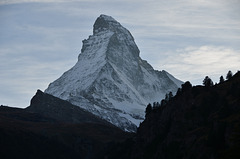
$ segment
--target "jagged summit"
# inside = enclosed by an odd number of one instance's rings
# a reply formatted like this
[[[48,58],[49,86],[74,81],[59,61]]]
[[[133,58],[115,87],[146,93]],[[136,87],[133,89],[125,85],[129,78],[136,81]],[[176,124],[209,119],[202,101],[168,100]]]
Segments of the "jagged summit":
[[[115,20],[115,19],[110,16],[105,15],[101,14],[103,15],[100,15],[100,17],[98,17],[94,24],[93,29],[93,33],[94,35],[102,31],[108,30],[112,30],[112,31],[116,29],[117,27],[121,27],[121,24]]]
[[[144,118],[144,111],[147,103],[160,100],[170,91],[175,92],[181,83],[182,82],[176,79],[168,73],[164,71],[155,71],[150,64],[140,58],[139,54],[140,52],[130,32],[114,19],[111,16],[101,15],[94,24],[93,31],[93,35],[90,35],[88,39],[83,40],[83,45],[80,53],[76,65],[66,72],[58,79],[49,85],[49,87],[44,91],[47,93],[68,101],[85,109],[92,113],[101,117],[126,131],[135,131],[137,126]]]

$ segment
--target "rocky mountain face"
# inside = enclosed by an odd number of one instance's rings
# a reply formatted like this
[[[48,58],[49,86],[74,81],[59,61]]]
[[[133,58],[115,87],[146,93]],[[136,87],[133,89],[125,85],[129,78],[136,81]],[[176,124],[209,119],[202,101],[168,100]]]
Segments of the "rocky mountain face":
[[[135,137],[121,145],[110,150],[108,154],[104,156],[107,158],[119,159],[123,158],[128,159],[155,159],[159,158],[164,159],[203,159],[207,158],[216,159],[236,159],[240,158],[240,86],[240,71],[229,80],[213,86],[197,86],[193,87],[185,84],[175,97],[171,98],[169,101],[157,108],[149,109],[145,119],[138,129]]]
[[[71,69],[67,71],[59,78],[55,81],[51,83],[45,92],[54,96],[58,97],[82,108],[108,121],[126,131],[136,131],[136,127],[144,118],[144,113],[146,105],[150,102],[157,101],[164,97],[166,93],[171,92],[175,93],[182,82],[176,79],[171,75],[165,71],[155,71],[147,61],[141,59],[139,55],[140,51],[135,43],[131,33],[118,22],[110,16],[102,15],[94,22],[93,35],[90,35],[88,39],[83,40],[83,45],[76,64]]]

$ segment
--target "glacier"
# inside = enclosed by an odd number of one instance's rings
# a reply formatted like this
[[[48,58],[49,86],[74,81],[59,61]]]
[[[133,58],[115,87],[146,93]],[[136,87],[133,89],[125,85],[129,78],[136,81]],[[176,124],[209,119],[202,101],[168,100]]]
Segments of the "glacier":
[[[141,59],[139,55],[140,52],[131,33],[112,17],[105,15],[100,15],[95,22],[93,28],[93,34],[83,41],[83,45],[76,64],[69,70],[64,73],[60,78],[49,84],[48,88],[44,91],[47,93],[72,103],[110,122],[120,128],[126,131],[135,132],[137,127],[144,118],[146,105],[153,102],[158,101],[165,97],[165,94],[171,92],[175,93],[183,82],[177,79],[166,71],[160,71],[154,70],[152,66],[146,61]]]

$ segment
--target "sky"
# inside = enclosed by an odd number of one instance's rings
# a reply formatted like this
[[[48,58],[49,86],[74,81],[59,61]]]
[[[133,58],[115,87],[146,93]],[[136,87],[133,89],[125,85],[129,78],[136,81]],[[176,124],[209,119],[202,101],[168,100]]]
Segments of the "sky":
[[[72,67],[76,62],[82,46],[82,40],[87,39],[89,35],[92,35],[93,25],[97,17],[103,14],[111,16],[119,22],[131,32],[140,51],[140,57],[148,62],[157,70],[165,70],[177,78],[183,81],[189,81],[194,85],[201,85],[205,76],[209,76],[214,82],[218,82],[221,75],[225,76],[230,69],[233,73],[240,69],[240,0],[147,0],[38,0],[0,0],[0,100],[0,104],[19,107],[23,108],[30,105],[30,101],[38,89],[45,90],[49,84],[58,78],[66,71]]]

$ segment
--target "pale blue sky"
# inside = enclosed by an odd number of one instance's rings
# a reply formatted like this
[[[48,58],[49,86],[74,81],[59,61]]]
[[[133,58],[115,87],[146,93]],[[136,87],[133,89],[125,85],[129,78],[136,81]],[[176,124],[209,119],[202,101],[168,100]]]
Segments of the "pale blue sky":
[[[97,17],[101,14],[110,15],[118,21],[132,33],[140,50],[140,56],[151,64],[155,69],[167,71],[176,77],[184,81],[190,80],[194,85],[201,84],[203,79],[207,74],[217,83],[221,75],[225,76],[228,70],[235,72],[240,69],[240,0],[167,0],[118,0],[114,1],[110,0],[0,0],[0,89],[0,104],[23,107],[28,106],[31,98],[35,93],[37,89],[45,90],[50,82],[54,81],[77,62],[77,58],[82,46],[82,40],[88,38],[92,33],[92,26]]]

